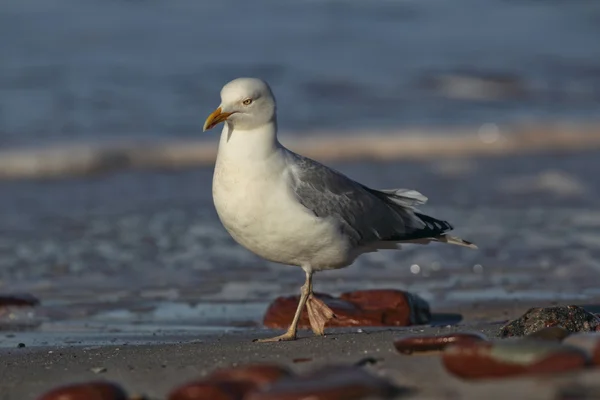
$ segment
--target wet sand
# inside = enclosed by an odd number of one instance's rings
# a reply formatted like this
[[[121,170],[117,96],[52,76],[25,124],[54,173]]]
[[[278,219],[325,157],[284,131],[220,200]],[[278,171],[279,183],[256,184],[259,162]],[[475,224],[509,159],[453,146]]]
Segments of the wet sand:
[[[0,350],[2,361],[0,365],[0,391],[3,400],[31,399],[43,392],[58,385],[91,380],[106,379],[118,382],[133,394],[144,394],[157,399],[163,399],[169,391],[178,385],[202,376],[217,368],[250,363],[274,362],[289,366],[296,371],[305,371],[327,364],[351,364],[367,357],[377,359],[376,363],[368,367],[376,373],[387,377],[397,384],[415,390],[408,398],[421,399],[447,399],[468,398],[505,399],[509,397],[535,399],[556,399],[559,392],[570,386],[577,385],[593,387],[594,381],[600,378],[600,370],[546,377],[490,380],[473,383],[456,378],[447,373],[436,354],[411,356],[398,354],[393,347],[393,340],[403,336],[419,334],[440,334],[459,330],[481,332],[493,338],[503,322],[479,322],[471,318],[456,326],[435,326],[387,329],[344,329],[332,331],[325,338],[313,337],[307,332],[302,332],[300,339],[294,342],[276,343],[252,343],[251,338],[271,336],[274,332],[262,330],[224,334],[199,336],[188,333],[181,335],[165,332],[146,337],[146,344],[136,344],[126,338],[117,339],[112,345],[98,345],[91,341],[86,343],[4,349]],[[488,321],[492,321],[494,315],[518,316],[517,310],[497,309],[488,313]],[[294,362],[297,358],[310,359],[302,362]],[[94,372],[98,368],[104,372]]]
[[[376,363],[368,367],[375,373],[387,377],[398,385],[414,390],[407,398],[422,399],[505,399],[509,397],[535,399],[557,399],[560,392],[566,390],[592,390],[600,374],[598,370],[564,374],[559,376],[504,379],[470,382],[453,377],[446,372],[437,354],[407,356],[396,353],[392,340],[409,335],[441,334],[457,331],[481,332],[491,338],[495,337],[506,319],[518,317],[532,304],[518,303],[494,304],[487,306],[454,308],[448,311],[462,311],[462,322],[447,324],[455,317],[441,312],[435,313],[432,325],[401,328],[357,328],[329,330],[325,337],[313,337],[312,333],[303,331],[296,342],[266,343],[253,343],[251,339],[270,336],[277,332],[260,329],[253,329],[236,332],[207,334],[159,329],[147,334],[104,333],[97,335],[81,335],[78,340],[58,340],[42,345],[31,345],[21,348],[16,346],[0,349],[0,393],[3,400],[31,399],[45,391],[58,385],[101,379],[117,381],[133,394],[144,394],[154,399],[163,399],[175,386],[205,375],[217,368],[252,363],[273,362],[288,366],[299,372],[330,364],[350,365],[364,358],[374,358]],[[27,335],[16,334],[10,338],[3,337],[0,342],[27,342]],[[536,302],[537,306],[553,305],[558,303]]]

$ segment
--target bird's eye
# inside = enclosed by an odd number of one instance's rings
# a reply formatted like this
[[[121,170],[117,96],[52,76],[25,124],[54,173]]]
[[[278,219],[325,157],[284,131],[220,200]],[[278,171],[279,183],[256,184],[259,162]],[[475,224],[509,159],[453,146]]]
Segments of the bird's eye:
[[[253,100],[249,98],[247,99],[245,99],[242,103],[247,106],[251,104]]]

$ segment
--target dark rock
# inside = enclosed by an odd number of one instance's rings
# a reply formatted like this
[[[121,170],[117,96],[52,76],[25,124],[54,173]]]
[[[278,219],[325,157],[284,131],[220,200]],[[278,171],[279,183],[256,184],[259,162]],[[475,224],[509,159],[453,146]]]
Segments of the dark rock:
[[[326,294],[314,294],[325,302],[333,311],[337,317],[327,322],[326,327],[371,326],[406,326],[429,323],[431,316],[429,306],[425,300],[413,294],[397,290],[369,290],[344,293],[338,299]],[[263,322],[266,327],[278,329],[286,329],[290,324],[297,307],[299,296],[279,297],[271,304],[266,313]],[[303,310],[299,325],[300,328],[310,328],[307,310]]]
[[[600,325],[600,319],[595,315],[577,306],[572,305],[570,306],[561,306],[541,308],[530,308],[524,315],[501,328],[499,335],[501,337],[508,337],[529,335],[548,327],[559,327],[563,328],[569,332],[584,332],[595,331]]]
[[[18,330],[31,329],[41,324],[41,320],[33,308],[40,303],[38,299],[31,295],[27,294],[0,294],[0,330]]]
[[[388,398],[397,394],[399,390],[387,381],[383,379],[370,374],[360,367],[327,367],[306,375],[289,379],[283,379],[263,390],[251,393],[245,400],[301,400],[305,399],[326,400],[351,400],[375,397],[376,398]]]
[[[304,357],[298,357],[300,358],[295,358],[291,361],[294,363],[301,363],[308,362],[312,361],[312,358]]]
[[[39,397],[38,400],[127,400],[128,398],[127,393],[118,385],[114,383],[102,381],[97,381],[93,382],[88,382],[59,387],[48,392]]]
[[[5,307],[31,307],[39,305],[40,301],[32,295],[28,294],[0,294],[0,308]]]
[[[487,340],[486,336],[479,333],[465,333],[458,332],[445,335],[431,336],[412,336],[399,339],[393,342],[397,351],[404,354],[412,354],[414,351],[418,353],[436,351],[441,351],[448,346],[454,344],[478,342]]]
[[[547,341],[529,339],[531,340],[464,343],[447,347],[442,355],[442,360],[445,367],[450,373],[465,379],[481,379],[566,372],[583,368],[589,364],[589,357],[581,350],[575,347]]]
[[[544,340],[560,342],[570,335],[569,331],[559,326],[552,326],[550,327],[543,328],[528,335],[524,338],[528,338],[540,340]]]

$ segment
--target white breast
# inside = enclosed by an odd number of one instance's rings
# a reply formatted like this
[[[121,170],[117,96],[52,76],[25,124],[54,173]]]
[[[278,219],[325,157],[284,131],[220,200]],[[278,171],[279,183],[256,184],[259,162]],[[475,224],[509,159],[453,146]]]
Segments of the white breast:
[[[335,223],[316,217],[297,201],[288,184],[288,168],[285,156],[286,149],[280,146],[267,157],[243,157],[235,143],[228,142],[224,144],[222,139],[220,146],[213,179],[213,198],[218,215],[223,225],[236,241],[249,250],[266,259],[279,263],[304,266],[309,266],[315,270],[341,267],[349,264],[349,243],[339,232]]]

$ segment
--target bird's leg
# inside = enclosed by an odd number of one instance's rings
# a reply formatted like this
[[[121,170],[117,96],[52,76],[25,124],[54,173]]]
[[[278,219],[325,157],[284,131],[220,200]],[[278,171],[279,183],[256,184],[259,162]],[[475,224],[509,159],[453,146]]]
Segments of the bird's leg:
[[[309,292],[307,306],[308,314],[311,327],[314,334],[323,337],[325,324],[331,319],[335,317],[334,312],[324,302],[313,295],[312,284],[312,276],[309,280]]]
[[[287,332],[282,335],[276,337],[263,339],[258,339],[254,341],[259,342],[268,342],[287,341],[296,340],[297,328],[300,317],[309,297],[312,284],[312,271],[310,272],[306,272],[306,280],[305,284],[301,287],[301,295],[297,309],[291,324],[288,329]]]

